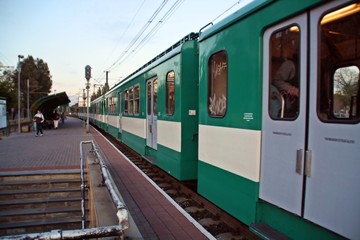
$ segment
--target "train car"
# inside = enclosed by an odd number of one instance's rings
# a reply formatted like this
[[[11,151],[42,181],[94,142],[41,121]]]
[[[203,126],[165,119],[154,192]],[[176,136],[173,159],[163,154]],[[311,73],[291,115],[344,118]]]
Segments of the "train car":
[[[105,123],[101,128],[108,132],[139,153],[146,159],[158,166],[171,175],[180,180],[186,180],[197,179],[197,164],[198,96],[198,47],[197,40],[198,34],[191,33],[119,83],[104,95],[106,110],[105,118],[101,122]]]
[[[199,142],[198,191],[205,197],[251,227],[253,231],[264,237],[273,229],[293,239],[360,239],[360,173],[360,124],[359,76],[360,62],[360,2],[342,0],[334,1],[308,0],[297,1],[281,0],[258,0],[251,2],[228,17],[200,34],[199,41]]]
[[[101,128],[113,136],[117,138],[118,138],[119,132],[119,111],[118,104],[119,106],[118,99],[118,88],[114,88],[107,92],[106,92],[101,101],[101,103],[99,103],[100,108],[102,108],[103,112],[102,116],[103,118],[98,120],[102,123],[102,124]]]
[[[105,97],[106,96],[102,95],[101,96],[92,101],[91,102],[89,109],[89,119],[90,123],[102,129],[106,128],[105,127],[105,116],[106,112]]]

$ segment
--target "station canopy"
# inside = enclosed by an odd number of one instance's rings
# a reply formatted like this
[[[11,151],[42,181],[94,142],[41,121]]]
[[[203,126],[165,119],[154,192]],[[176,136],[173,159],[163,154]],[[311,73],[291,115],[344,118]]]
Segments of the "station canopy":
[[[55,108],[59,107],[58,106],[66,105],[71,102],[70,101],[66,93],[67,92],[62,92],[46,96],[39,99],[32,104],[31,109],[31,116],[35,115],[37,110],[39,109],[43,114],[45,118],[46,119],[50,119],[52,118],[52,114]]]

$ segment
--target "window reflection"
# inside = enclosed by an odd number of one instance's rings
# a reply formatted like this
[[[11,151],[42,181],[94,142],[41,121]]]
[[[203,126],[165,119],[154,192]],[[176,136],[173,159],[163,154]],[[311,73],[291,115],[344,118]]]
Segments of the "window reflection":
[[[359,68],[355,66],[348,66],[350,67],[345,67],[337,69],[333,77],[334,82],[333,95],[333,113],[334,117],[339,118],[349,118],[353,117],[357,115],[357,97],[359,81]]]
[[[168,73],[166,79],[166,112],[168,115],[172,115],[174,114],[175,106],[175,73],[176,72],[172,71]]]
[[[125,90],[124,103],[124,113],[127,114],[128,114],[128,108],[129,94],[129,90]]]
[[[210,57],[208,68],[208,112],[210,116],[217,117],[221,117],[225,115],[227,107],[227,95],[228,73],[228,61],[227,54],[224,50],[220,52],[216,53]]]
[[[134,89],[134,115],[139,115],[140,101],[140,86],[135,86]]]
[[[293,25],[272,34],[270,40],[270,62],[269,107],[269,115],[274,119],[295,120],[299,112],[299,52],[300,30],[298,26]]]

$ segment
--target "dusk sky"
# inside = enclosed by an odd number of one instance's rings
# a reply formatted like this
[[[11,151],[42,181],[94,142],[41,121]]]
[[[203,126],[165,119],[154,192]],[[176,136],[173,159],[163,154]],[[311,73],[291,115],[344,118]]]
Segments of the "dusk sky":
[[[85,66],[89,64],[92,68],[91,89],[92,93],[94,84],[105,84],[105,71],[109,71],[109,81],[110,87],[182,38],[191,32],[197,32],[211,21],[215,23],[237,10],[249,0],[236,1],[232,0],[132,0],[0,0],[0,31],[1,35],[0,56],[0,61],[3,66],[17,66],[18,55],[30,56],[44,60],[48,65],[53,82],[52,93],[65,91],[74,104],[85,85]]]

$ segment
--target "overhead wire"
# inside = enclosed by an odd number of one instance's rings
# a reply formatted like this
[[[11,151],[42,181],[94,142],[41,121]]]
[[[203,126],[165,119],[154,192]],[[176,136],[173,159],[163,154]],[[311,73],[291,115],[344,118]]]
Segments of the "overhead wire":
[[[132,18],[130,22],[127,26],[123,33],[122,32],[121,37],[120,39],[116,45],[111,52],[111,54],[113,54],[117,48],[119,44],[123,39],[126,35],[126,34],[130,28],[131,24],[132,26],[135,20],[138,15],[138,14],[142,8],[146,0],[143,0],[139,7],[138,8],[136,12]],[[95,79],[98,79],[94,81],[97,81],[99,84],[102,79],[102,78],[105,74],[106,71],[102,71],[100,75]],[[109,60],[109,57],[108,58]]]
[[[145,44],[145,43],[149,41],[154,34],[160,29],[169,18],[173,12],[175,12],[183,2],[185,0],[177,0],[171,7],[158,22],[147,34],[133,49],[130,53],[119,62],[117,63],[116,67],[117,67],[123,63],[126,60],[132,56],[136,51],[141,49]]]
[[[158,22],[154,28],[137,44],[133,50],[133,52],[135,52],[139,49],[137,48],[144,46],[145,43],[149,41],[154,34],[160,29],[169,18],[173,12],[175,12],[183,2],[185,0],[177,0],[172,6]]]
[[[179,7],[182,4],[184,0],[177,0],[172,6],[165,14],[149,32],[139,41],[141,37],[149,27],[160,12],[164,7],[169,0],[164,0],[156,10],[150,18],[140,30],[130,43],[126,48],[116,60],[106,71],[111,71],[119,67],[123,63],[131,57],[134,53],[142,48],[164,24],[169,18]],[[239,0],[211,21],[214,22],[237,5],[241,3],[241,4],[245,5],[250,2],[254,0]],[[132,46],[134,48],[131,50]]]
[[[126,56],[127,55],[130,49],[138,40],[144,33],[156,17],[164,7],[168,1],[169,0],[164,0],[157,9],[154,13],[141,29],[134,38],[123,52],[119,57],[108,69],[108,71],[109,71],[115,68],[124,56]]]

